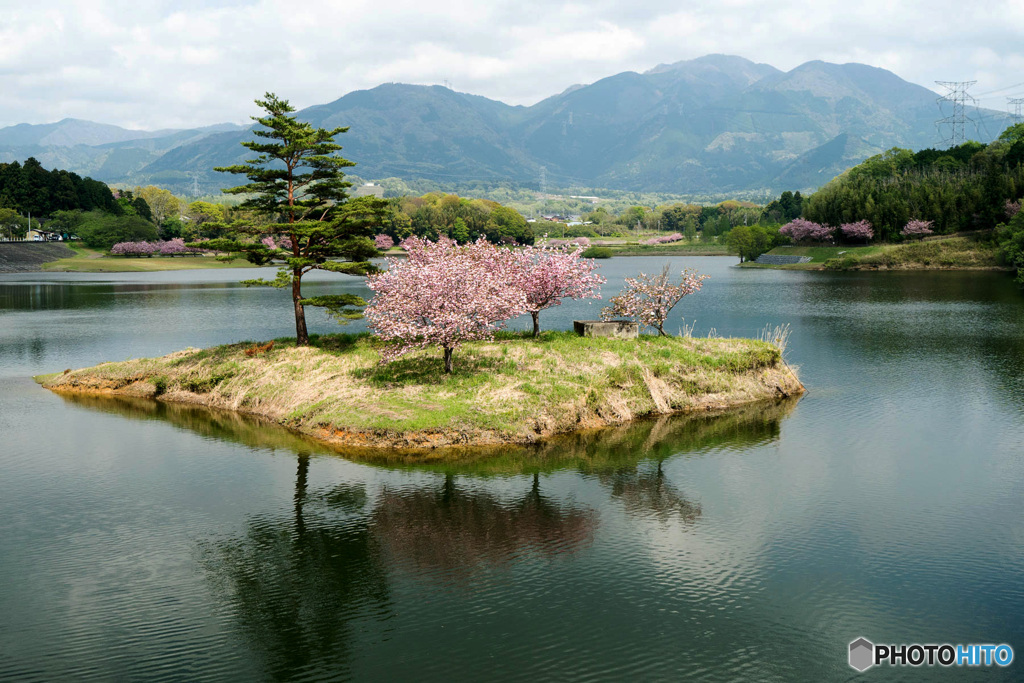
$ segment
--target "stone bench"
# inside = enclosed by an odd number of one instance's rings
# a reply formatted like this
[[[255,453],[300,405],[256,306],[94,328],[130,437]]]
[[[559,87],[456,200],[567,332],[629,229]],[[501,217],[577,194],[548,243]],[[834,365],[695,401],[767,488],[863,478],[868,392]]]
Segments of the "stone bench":
[[[575,331],[579,336],[587,337],[638,338],[639,324],[628,320],[614,320],[610,321],[594,320],[577,320],[573,322]]]

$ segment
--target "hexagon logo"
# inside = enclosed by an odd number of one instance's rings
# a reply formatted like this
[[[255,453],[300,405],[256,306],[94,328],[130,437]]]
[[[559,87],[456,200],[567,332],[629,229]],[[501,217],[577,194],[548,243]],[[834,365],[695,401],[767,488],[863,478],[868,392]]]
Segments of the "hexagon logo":
[[[873,665],[873,644],[865,638],[861,637],[849,644],[849,665],[861,673]]]

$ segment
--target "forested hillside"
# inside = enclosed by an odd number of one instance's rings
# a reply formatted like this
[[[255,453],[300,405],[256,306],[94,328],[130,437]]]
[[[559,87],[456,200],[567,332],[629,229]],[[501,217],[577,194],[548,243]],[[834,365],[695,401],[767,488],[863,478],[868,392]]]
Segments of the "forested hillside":
[[[902,228],[912,219],[930,221],[936,234],[946,234],[961,231],[991,229],[1007,219],[1007,204],[1014,204],[1024,193],[1024,124],[1018,124],[1003,132],[998,140],[987,145],[972,141],[948,150],[925,149],[915,153],[908,149],[895,148],[869,159],[834,179],[810,197],[804,208],[804,217],[818,223],[836,226],[862,220],[868,220],[874,228],[876,237],[887,240],[897,239]]]

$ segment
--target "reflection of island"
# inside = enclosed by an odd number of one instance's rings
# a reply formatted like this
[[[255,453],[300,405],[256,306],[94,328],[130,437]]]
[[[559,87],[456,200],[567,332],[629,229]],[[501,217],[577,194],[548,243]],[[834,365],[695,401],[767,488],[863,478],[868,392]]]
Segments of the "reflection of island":
[[[180,403],[168,403],[146,398],[123,396],[107,396],[69,393],[60,395],[67,402],[78,406],[140,420],[161,420],[203,436],[242,444],[255,448],[285,449],[294,452],[319,453],[335,453],[327,446],[292,432],[280,426],[257,417],[226,410],[220,410]]]
[[[657,460],[714,447],[740,449],[772,442],[778,439],[781,421],[795,408],[799,398],[750,404],[723,412],[669,415],[652,420],[641,420],[616,427],[570,433],[530,446],[514,446],[443,449],[428,453],[346,448],[338,450],[269,422],[235,412],[141,398],[67,393],[60,396],[69,403],[137,419],[159,419],[205,436],[242,443],[249,446],[321,453],[339,453],[350,459],[391,468],[431,469],[453,474],[526,474],[572,468],[585,471],[631,466],[642,460]]]
[[[549,557],[575,552],[591,543],[598,518],[595,510],[573,506],[564,506],[552,501],[541,493],[539,478],[534,476],[532,488],[522,496],[511,501],[504,501],[485,491],[459,488],[452,475],[446,475],[439,487],[432,489],[384,489],[373,512],[373,529],[382,549],[399,563],[412,565],[419,569],[438,570],[459,574],[469,572],[479,565],[503,565],[529,551]]]
[[[275,680],[291,679],[315,671],[328,671],[343,677],[349,669],[354,621],[370,612],[381,614],[388,602],[386,575],[365,516],[357,515],[367,500],[362,486],[345,486],[311,495],[307,491],[309,456],[300,454],[293,511],[258,515],[248,521],[245,532],[239,537],[207,540],[201,544],[201,563],[237,622],[238,629],[255,654],[261,656],[265,675]],[[315,503],[315,514],[309,514],[310,503]]]
[[[531,446],[461,449],[431,453],[427,460],[420,454],[383,451],[345,452],[346,456],[371,464],[392,468],[425,469],[457,474],[497,475],[524,474],[570,469],[588,472],[635,466],[638,462],[664,460],[677,455],[696,453],[713,447],[740,450],[774,442],[779,438],[782,422],[796,407],[799,397],[785,400],[750,404],[723,412],[711,413],[668,415],[652,420],[640,420],[617,427],[570,433]]]

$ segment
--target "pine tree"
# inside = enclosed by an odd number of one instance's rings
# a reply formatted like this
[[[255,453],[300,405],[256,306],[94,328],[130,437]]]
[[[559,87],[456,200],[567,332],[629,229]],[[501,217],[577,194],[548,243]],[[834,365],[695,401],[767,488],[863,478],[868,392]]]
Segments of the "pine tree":
[[[260,126],[253,131],[259,139],[241,144],[258,155],[242,164],[213,169],[222,172],[245,175],[250,183],[224,190],[228,194],[252,195],[238,207],[251,213],[253,219],[236,222],[230,226],[232,231],[255,238],[249,241],[219,239],[203,243],[204,247],[241,254],[254,264],[278,263],[281,267],[274,281],[261,279],[245,281],[245,285],[266,285],[291,289],[298,345],[308,345],[309,341],[304,312],[304,305],[324,306],[338,318],[360,317],[365,300],[353,295],[324,296],[307,299],[301,293],[302,276],[315,269],[364,276],[377,270],[367,259],[378,254],[372,238],[382,220],[386,202],[370,197],[350,200],[347,190],[352,184],[344,179],[343,169],[355,163],[334,154],[343,148],[334,142],[334,137],[347,131],[347,126],[328,130],[297,121],[291,114],[296,110],[287,102],[268,92],[264,99],[255,101],[265,112],[264,116],[252,117]]]

